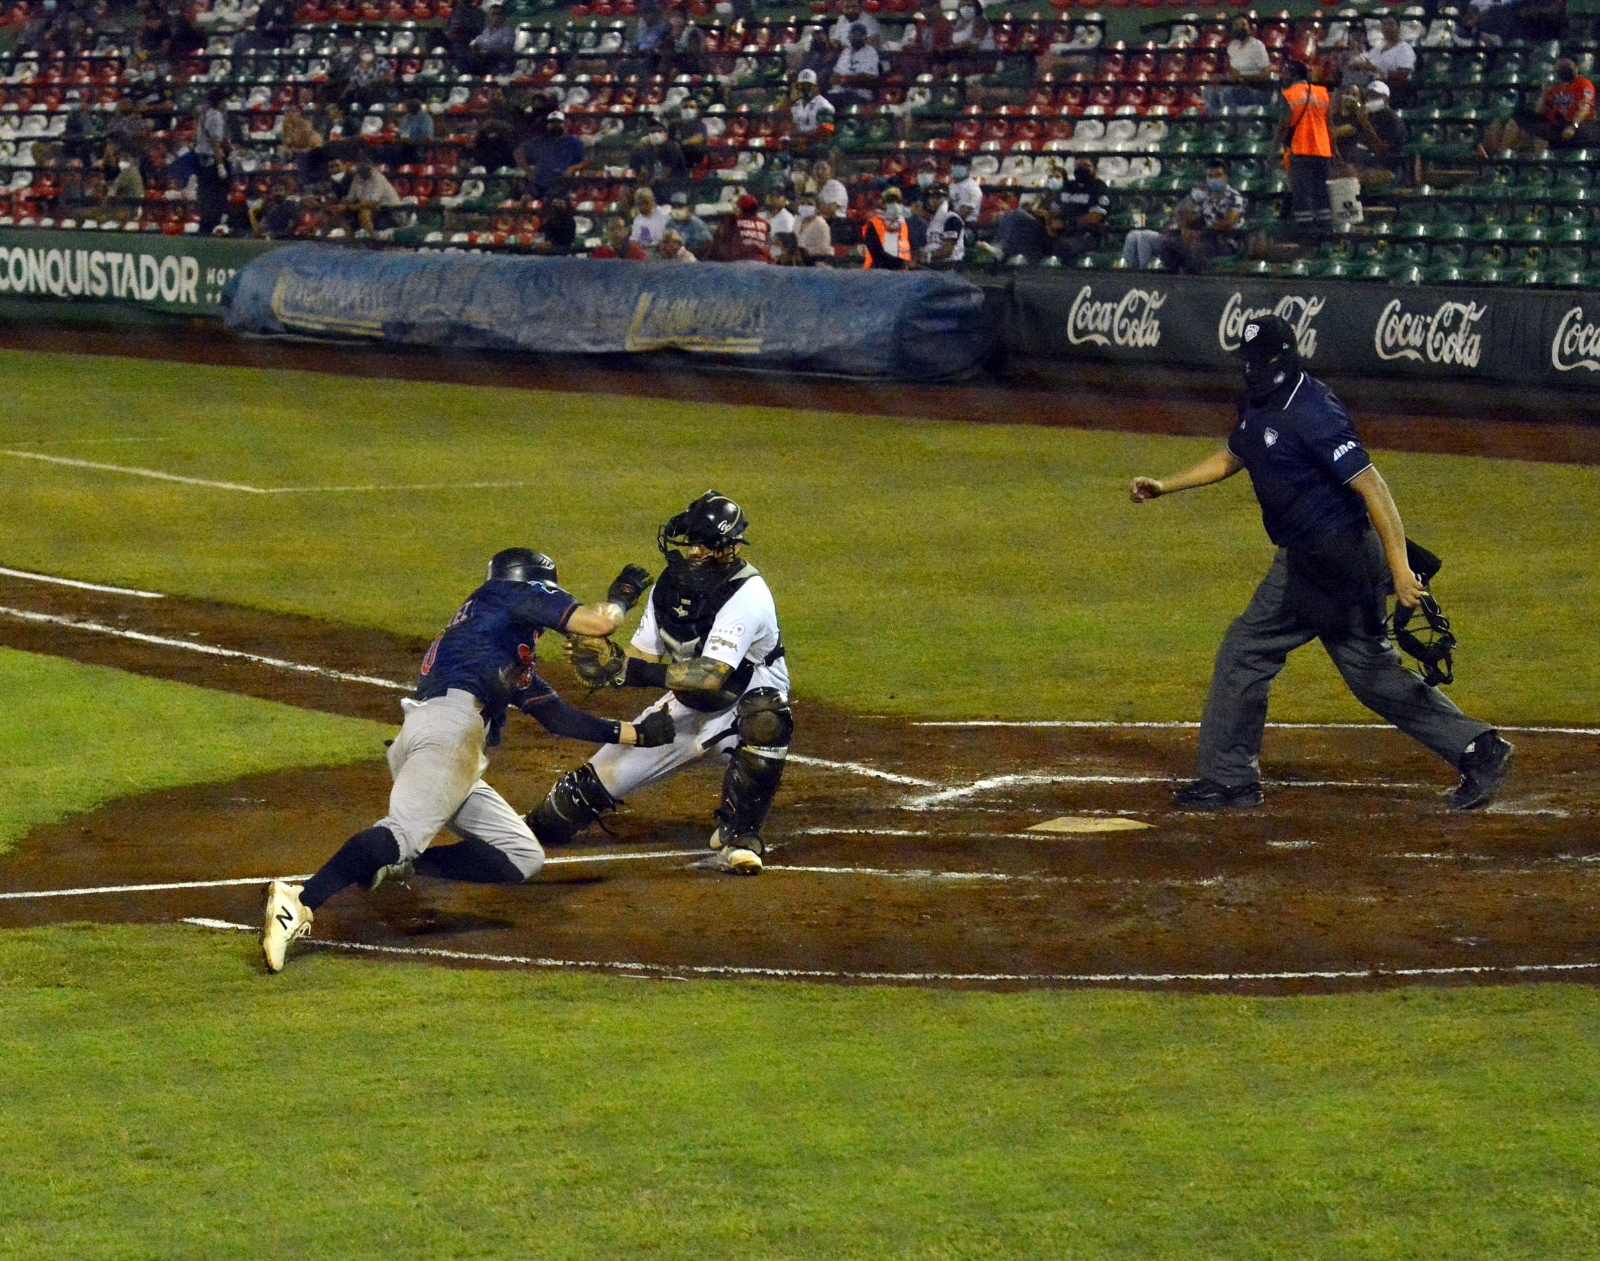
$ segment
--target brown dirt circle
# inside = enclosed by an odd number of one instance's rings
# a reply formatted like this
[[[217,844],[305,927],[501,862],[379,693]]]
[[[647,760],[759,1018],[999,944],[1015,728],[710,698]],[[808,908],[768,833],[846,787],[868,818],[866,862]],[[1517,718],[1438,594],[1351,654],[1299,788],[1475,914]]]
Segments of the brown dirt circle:
[[[1207,818],[1171,812],[1168,791],[1191,767],[1194,732],[1186,729],[932,726],[830,710],[800,697],[795,755],[768,831],[776,848],[762,877],[738,880],[693,869],[717,796],[717,772],[701,767],[632,802],[580,850],[562,852],[530,886],[486,889],[431,881],[340,896],[317,916],[318,939],[468,964],[474,955],[649,975],[763,975],[1001,986],[1088,984],[1284,992],[1431,983],[1600,978],[1600,900],[1600,848],[1593,843],[1599,739],[1581,734],[1519,733],[1519,769],[1497,809],[1457,818],[1443,810],[1454,773],[1395,732],[1369,730],[1275,729],[1267,745],[1268,805],[1255,813]],[[0,862],[0,892],[237,879],[252,883],[178,890],[0,899],[0,927],[73,921],[172,922],[193,917],[255,924],[262,877],[311,871],[346,837],[382,814],[388,779],[377,749],[368,765],[278,774],[130,798],[34,832]],[[399,681],[409,680],[424,644],[362,630],[171,597],[151,601],[0,577],[0,607]],[[397,722],[399,692],[0,613],[0,643],[334,712]],[[518,807],[532,808],[558,773],[588,753],[516,719],[488,777]],[[1150,829],[1094,835],[1045,835],[1026,830],[1057,815],[1134,816]],[[600,707],[626,717],[631,698],[612,695]]]

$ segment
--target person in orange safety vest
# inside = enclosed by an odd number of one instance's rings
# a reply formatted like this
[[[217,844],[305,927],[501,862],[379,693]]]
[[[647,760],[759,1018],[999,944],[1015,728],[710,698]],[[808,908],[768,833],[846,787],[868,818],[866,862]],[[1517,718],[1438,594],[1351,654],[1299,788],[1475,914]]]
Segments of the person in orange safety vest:
[[[1288,110],[1279,126],[1278,143],[1283,148],[1290,181],[1292,216],[1295,233],[1303,240],[1315,240],[1330,233],[1332,226],[1331,202],[1327,182],[1332,175],[1332,139],[1330,125],[1330,96],[1326,87],[1315,81],[1315,72],[1308,79],[1305,67],[1291,62],[1288,71],[1289,85],[1281,91]]]
[[[884,191],[880,211],[868,218],[864,227],[863,239],[867,252],[863,267],[899,270],[912,266],[912,249],[909,223],[900,190],[893,186]]]

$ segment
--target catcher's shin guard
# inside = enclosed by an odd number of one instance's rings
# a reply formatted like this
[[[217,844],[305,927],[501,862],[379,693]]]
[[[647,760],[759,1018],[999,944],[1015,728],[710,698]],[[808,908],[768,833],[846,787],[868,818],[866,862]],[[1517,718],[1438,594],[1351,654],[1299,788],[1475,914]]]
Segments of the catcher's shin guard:
[[[614,809],[620,804],[605,787],[590,764],[565,773],[552,788],[546,798],[535,811],[526,816],[526,822],[542,845],[552,847],[569,845],[579,832],[603,813]]]
[[[734,837],[756,839],[781,782],[785,761],[794,731],[794,720],[789,704],[775,688],[759,688],[745,694],[739,702],[734,728],[740,742],[732,753],[724,778],[721,804],[717,812],[720,833],[732,843]]]

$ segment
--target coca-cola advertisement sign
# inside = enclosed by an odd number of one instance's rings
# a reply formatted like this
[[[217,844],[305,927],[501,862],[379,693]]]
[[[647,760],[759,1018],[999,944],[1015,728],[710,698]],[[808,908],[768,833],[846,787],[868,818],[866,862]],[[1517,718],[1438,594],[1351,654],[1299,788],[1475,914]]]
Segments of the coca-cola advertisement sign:
[[[1382,309],[1374,329],[1373,348],[1381,361],[1406,360],[1443,366],[1477,368],[1483,349],[1483,335],[1479,328],[1490,307],[1473,301],[1445,301],[1430,312],[1408,312],[1400,299],[1393,299]]]
[[[1295,331],[1300,357],[1309,360],[1315,356],[1317,345],[1317,332],[1312,322],[1326,304],[1326,299],[1319,296],[1284,295],[1272,306],[1247,306],[1242,293],[1235,291],[1225,304],[1218,326],[1218,342],[1222,350],[1229,353],[1237,351],[1242,344],[1243,330],[1250,320],[1267,315],[1278,315],[1287,321]]]
[[[1077,294],[1068,313],[1067,334],[1069,343],[1144,349],[1157,347],[1161,339],[1161,322],[1158,314],[1166,302],[1166,295],[1159,290],[1129,289],[1116,299],[1096,300],[1092,286],[1084,284]]]
[[[1600,327],[1585,320],[1583,307],[1571,307],[1559,322],[1551,347],[1551,364],[1557,372],[1568,372],[1580,369],[1600,373]]]

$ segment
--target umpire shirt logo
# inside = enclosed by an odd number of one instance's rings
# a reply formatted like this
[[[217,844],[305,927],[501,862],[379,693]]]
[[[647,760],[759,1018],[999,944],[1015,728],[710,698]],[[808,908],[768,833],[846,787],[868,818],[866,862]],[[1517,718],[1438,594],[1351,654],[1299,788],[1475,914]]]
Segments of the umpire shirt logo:
[[[1230,297],[1223,310],[1218,327],[1218,341],[1221,349],[1229,354],[1241,348],[1245,327],[1262,316],[1278,315],[1287,321],[1295,331],[1300,356],[1304,359],[1311,359],[1316,352],[1317,332],[1311,324],[1326,304],[1326,298],[1285,295],[1274,306],[1246,307],[1242,293],[1236,291]]]

